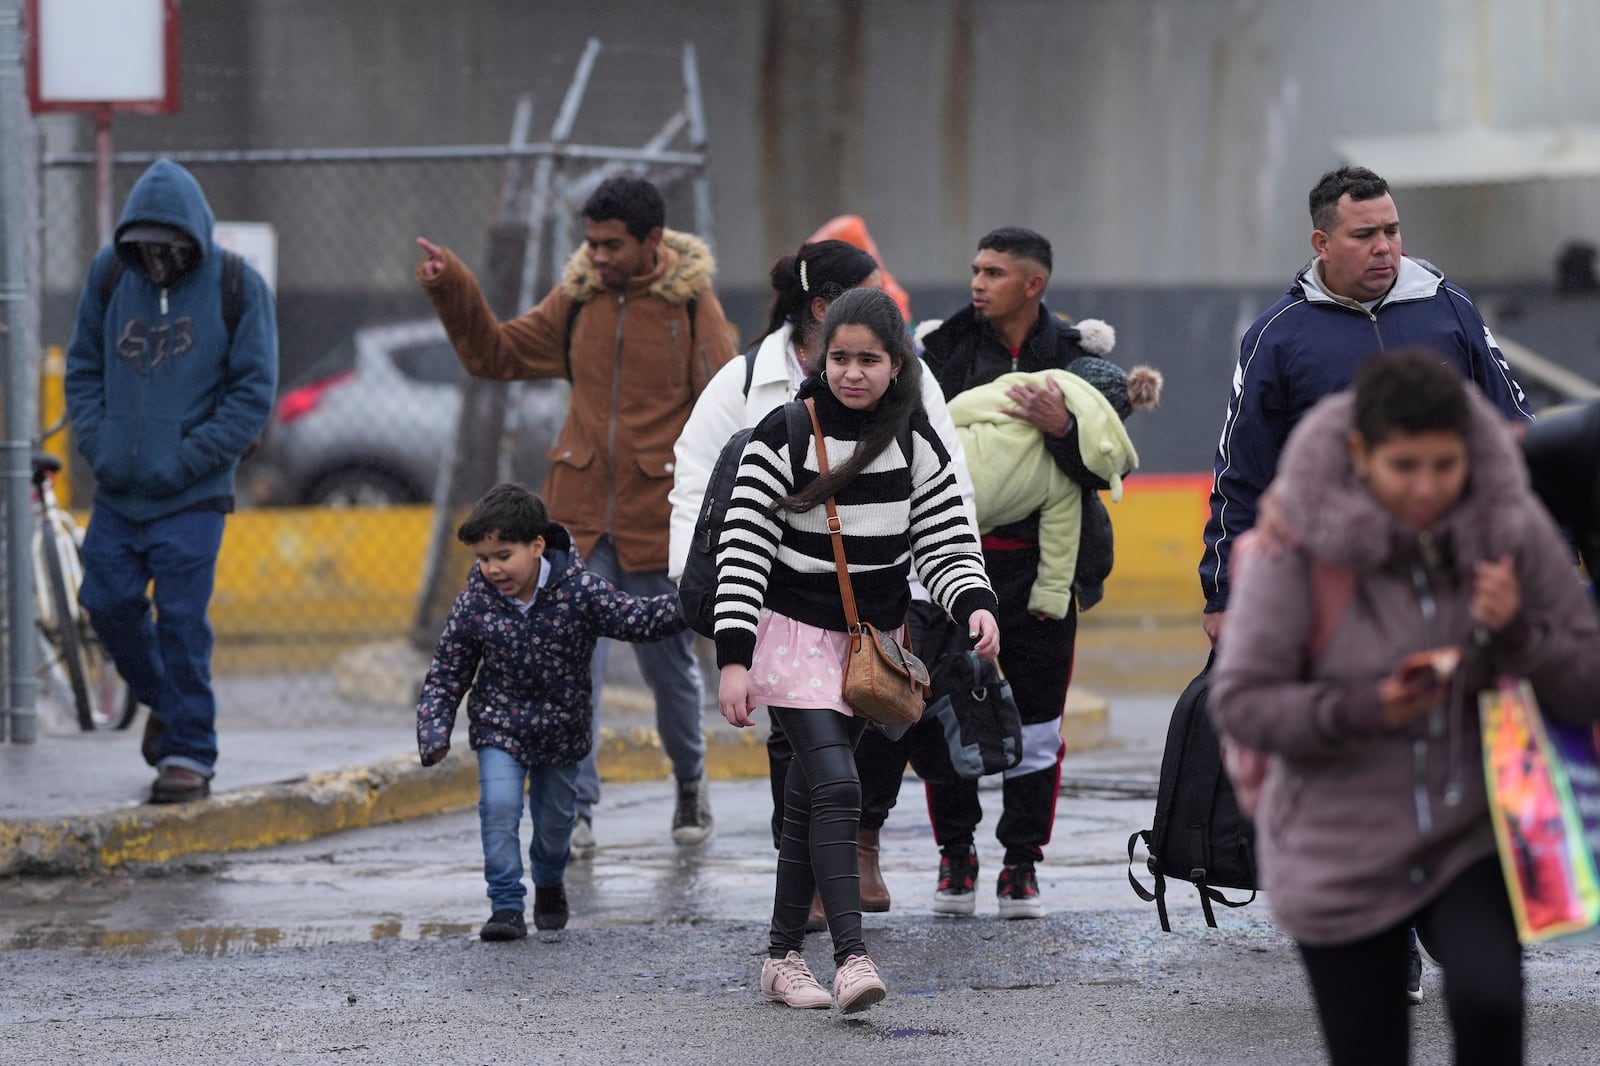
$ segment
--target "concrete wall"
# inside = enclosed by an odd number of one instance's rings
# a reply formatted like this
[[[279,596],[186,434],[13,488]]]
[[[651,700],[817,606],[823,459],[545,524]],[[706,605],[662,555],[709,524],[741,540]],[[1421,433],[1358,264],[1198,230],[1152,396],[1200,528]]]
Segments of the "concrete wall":
[[[975,239],[998,224],[1023,223],[1046,233],[1058,248],[1050,305],[1078,316],[1102,316],[1118,327],[1122,362],[1150,361],[1168,373],[1168,404],[1130,424],[1148,471],[1201,470],[1209,466],[1240,332],[1309,255],[1305,192],[1323,170],[1338,164],[1337,138],[1467,127],[1600,123],[1600,2],[1581,0],[1351,0],[1339,5],[1273,0],[622,0],[600,5],[531,0],[239,0],[182,6],[183,111],[177,116],[117,118],[118,148],[322,147],[504,143],[519,93],[535,94],[535,138],[547,132],[588,37],[605,43],[574,137],[592,143],[641,144],[680,103],[679,46],[696,44],[711,137],[720,295],[747,338],[759,325],[769,262],[836,212],[865,215],[889,265],[911,292],[917,316],[941,317],[959,306]],[[440,169],[422,181],[314,167],[295,175],[206,172],[207,189],[232,217],[273,220],[286,242],[279,292],[287,379],[364,321],[428,314],[409,276],[416,232],[452,244],[480,268],[496,168]],[[1600,181],[1400,191],[1407,246],[1473,287],[1548,284],[1558,246],[1576,236],[1600,242]],[[1600,365],[1600,311],[1591,300],[1544,350],[1558,359]],[[81,236],[47,265],[56,344],[91,245]],[[86,122],[50,119],[49,145],[89,147]],[[119,197],[135,173],[118,171]]]
[[[674,50],[684,40],[698,45],[715,161],[718,236],[727,282],[742,285],[827,216],[847,210],[866,216],[889,263],[912,286],[961,278],[976,236],[998,224],[1024,222],[1059,242],[1058,279],[1071,284],[1276,284],[1307,252],[1304,194],[1321,171],[1337,163],[1335,138],[1452,128],[1600,122],[1600,67],[1590,56],[1600,33],[1600,5],[1588,0],[1355,0],[1335,5],[1272,0],[634,0],[593,5],[530,0],[239,0],[182,7],[184,108],[180,116],[118,119],[119,146],[353,145],[505,141],[517,93],[537,94],[537,127],[547,130],[586,37],[607,44],[579,127],[580,137],[637,143],[656,127],[677,92]],[[1469,281],[1546,277],[1557,245],[1571,236],[1600,237],[1600,183],[1571,182],[1403,194],[1408,244]]]

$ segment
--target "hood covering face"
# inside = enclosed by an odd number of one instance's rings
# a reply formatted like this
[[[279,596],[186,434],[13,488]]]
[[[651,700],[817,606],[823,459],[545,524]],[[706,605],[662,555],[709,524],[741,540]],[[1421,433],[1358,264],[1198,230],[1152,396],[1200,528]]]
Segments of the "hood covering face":
[[[195,268],[211,250],[215,218],[200,184],[185,167],[163,158],[150,165],[130,191],[114,234],[118,253],[128,267],[146,274],[159,285],[168,286]],[[182,241],[172,241],[170,231],[174,229],[192,241],[192,251],[186,251]]]
[[[666,228],[659,247],[657,269],[649,274],[632,280],[628,284],[629,289],[641,287],[675,305],[682,305],[703,288],[708,286],[715,272],[715,260],[707,245],[698,237]],[[584,248],[579,247],[567,261],[562,284],[574,300],[584,302],[606,291]]]
[[[1290,435],[1274,484],[1292,537],[1313,557],[1333,563],[1372,569],[1413,550],[1418,535],[1394,519],[1357,475],[1349,455],[1346,436],[1354,424],[1354,395],[1348,391],[1325,398],[1308,413]],[[1521,541],[1527,508],[1535,506],[1520,455],[1503,419],[1476,390],[1469,388],[1468,478],[1459,502],[1431,531],[1435,538],[1449,545],[1458,570],[1469,575],[1475,562],[1497,558]]]
[[[174,227],[189,235],[201,248],[203,253],[209,251],[213,236],[215,219],[201,186],[189,171],[171,160],[161,159],[150,165],[133,186],[125,204],[116,229],[116,240],[120,243],[129,229],[143,223]]]

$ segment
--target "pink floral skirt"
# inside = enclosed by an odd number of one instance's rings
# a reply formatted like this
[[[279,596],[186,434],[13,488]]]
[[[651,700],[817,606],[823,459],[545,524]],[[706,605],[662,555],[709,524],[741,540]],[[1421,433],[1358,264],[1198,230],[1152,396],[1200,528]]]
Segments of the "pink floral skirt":
[[[850,642],[849,633],[816,627],[768,610],[758,622],[755,649],[749,675],[751,687],[758,705],[791,708],[823,708],[853,717],[853,710],[842,698],[843,673]],[[905,625],[893,634],[904,643]]]

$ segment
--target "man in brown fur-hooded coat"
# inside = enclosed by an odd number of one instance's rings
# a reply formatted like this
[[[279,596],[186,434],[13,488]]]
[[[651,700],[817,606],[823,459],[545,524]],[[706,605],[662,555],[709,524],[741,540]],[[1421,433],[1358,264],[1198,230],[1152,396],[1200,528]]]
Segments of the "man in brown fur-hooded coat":
[[[569,529],[580,552],[587,557],[602,534],[613,537],[621,567],[628,572],[666,570],[674,444],[711,375],[735,354],[731,335],[710,284],[715,267],[710,250],[698,237],[654,226],[640,240],[614,215],[597,220],[591,210],[609,182],[585,206],[586,230],[607,227],[621,232],[599,234],[629,244],[639,272],[624,278],[609,271],[615,252],[590,242],[570,257],[562,284],[519,318],[503,323],[496,319],[470,270],[452,253],[442,248],[424,258],[416,271],[464,367],[474,376],[499,380],[567,378],[572,384],[569,414],[551,456],[553,462],[543,491],[552,519]]]
[[[664,206],[658,190],[645,180],[622,175],[603,182],[582,208],[586,242],[570,259],[562,283],[533,308],[510,322],[497,321],[470,270],[452,252],[419,238],[425,255],[415,270],[464,367],[475,376],[498,380],[564,378],[572,383],[569,412],[551,456],[552,464],[543,489],[551,520],[565,527],[590,567],[635,596],[676,591],[666,574],[675,444],[697,399],[717,370],[735,355],[731,334],[710,284],[715,262],[703,240],[664,228]],[[696,844],[710,834],[711,816],[704,789],[704,742],[699,728],[703,686],[688,633],[638,648],[640,667],[656,696],[657,726],[679,784],[672,836],[680,844]],[[591,754],[578,781],[576,849],[590,850],[590,810],[600,792]]]

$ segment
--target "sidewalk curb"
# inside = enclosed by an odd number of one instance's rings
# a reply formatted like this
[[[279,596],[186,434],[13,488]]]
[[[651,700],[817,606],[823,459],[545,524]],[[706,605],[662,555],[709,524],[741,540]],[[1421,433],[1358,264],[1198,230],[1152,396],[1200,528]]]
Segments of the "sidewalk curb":
[[[478,797],[476,761],[464,750],[437,767],[423,768],[411,754],[268,785],[220,792],[206,802],[168,806],[143,804],[51,819],[0,819],[0,876],[62,877],[101,874],[129,865],[176,865],[188,856],[254,849],[308,840],[343,830],[412,819],[473,807]],[[602,729],[598,756],[602,779],[613,783],[661,780],[671,771],[654,729]],[[768,767],[764,736],[752,730],[721,729],[707,732],[706,776],[719,780],[766,776]],[[1102,697],[1086,692],[1069,695],[1061,730],[1068,752],[1102,747],[1109,738],[1109,705]]]

